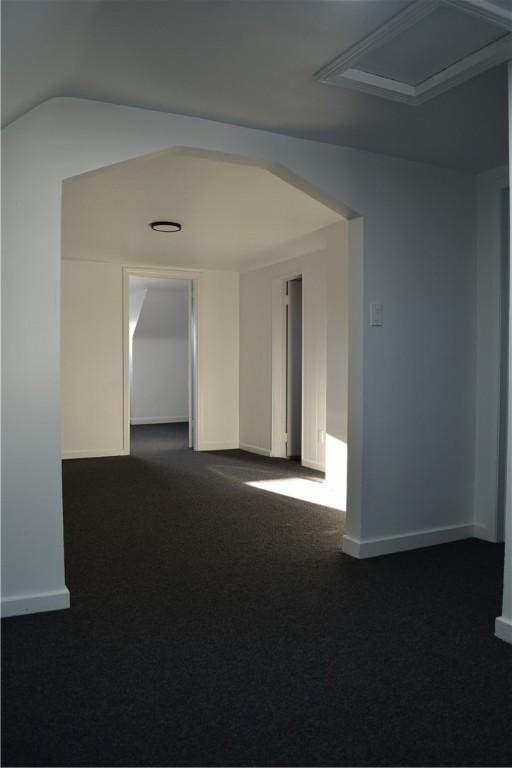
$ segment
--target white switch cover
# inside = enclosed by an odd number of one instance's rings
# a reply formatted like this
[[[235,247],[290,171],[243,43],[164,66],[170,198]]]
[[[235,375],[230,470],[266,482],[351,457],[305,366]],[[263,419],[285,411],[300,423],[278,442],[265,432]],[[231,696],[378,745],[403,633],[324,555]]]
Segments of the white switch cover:
[[[370,305],[370,326],[383,326],[384,318],[384,311],[383,304],[379,302],[372,302]]]

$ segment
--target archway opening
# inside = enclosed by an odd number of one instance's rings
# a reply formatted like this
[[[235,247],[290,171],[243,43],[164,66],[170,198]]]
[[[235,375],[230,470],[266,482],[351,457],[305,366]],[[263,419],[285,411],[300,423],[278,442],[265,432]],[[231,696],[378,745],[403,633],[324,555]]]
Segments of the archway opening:
[[[66,179],[63,185],[62,378],[62,450],[64,459],[129,456],[131,435],[137,423],[130,380],[130,277],[186,282],[194,288],[194,344],[188,334],[189,421],[195,424],[190,446],[199,452],[231,450],[236,464],[222,473],[264,498],[271,494],[340,512],[339,533],[358,528],[360,417],[360,329],[361,218],[285,168],[234,155],[174,147]],[[296,304],[295,345],[301,363],[295,367],[296,384],[292,384],[288,286],[300,276],[301,292]],[[237,451],[265,457],[269,464],[241,468]],[[155,232],[150,222],[169,219],[180,223],[179,232]],[[296,396],[295,451],[291,444],[291,390]],[[163,425],[180,416],[153,411],[146,418]],[[282,461],[299,456],[298,470]],[[349,433],[351,428],[356,449],[351,455]],[[158,365],[155,361],[146,374],[153,375]]]

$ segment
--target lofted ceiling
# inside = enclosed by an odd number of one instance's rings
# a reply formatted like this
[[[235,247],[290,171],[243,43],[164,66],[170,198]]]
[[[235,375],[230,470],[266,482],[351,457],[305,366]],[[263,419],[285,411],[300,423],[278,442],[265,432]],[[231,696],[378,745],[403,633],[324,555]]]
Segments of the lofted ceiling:
[[[252,268],[268,262],[273,249],[291,244],[341,220],[341,214],[270,171],[250,163],[227,162],[214,153],[200,154],[168,150],[111,166],[66,180],[63,185],[62,212],[62,254],[64,258],[107,261],[125,264],[240,270]],[[177,233],[154,232],[149,225],[154,220],[172,220],[182,224],[182,231]]]
[[[2,92],[3,124],[7,124],[44,100],[57,96],[73,96],[196,116],[478,172],[502,164],[507,160],[507,106],[506,65],[502,64],[418,106],[392,102],[378,96],[318,82],[313,75],[410,5],[408,0],[106,0],[2,0]],[[508,0],[495,0],[496,4],[508,7]]]

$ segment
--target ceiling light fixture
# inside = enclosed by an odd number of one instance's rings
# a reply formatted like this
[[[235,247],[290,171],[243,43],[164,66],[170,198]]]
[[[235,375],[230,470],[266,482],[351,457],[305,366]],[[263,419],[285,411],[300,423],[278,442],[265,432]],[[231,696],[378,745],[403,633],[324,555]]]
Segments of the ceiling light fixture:
[[[182,227],[180,223],[169,221],[161,220],[163,221],[154,221],[149,224],[152,230],[159,232],[172,233],[181,231]]]

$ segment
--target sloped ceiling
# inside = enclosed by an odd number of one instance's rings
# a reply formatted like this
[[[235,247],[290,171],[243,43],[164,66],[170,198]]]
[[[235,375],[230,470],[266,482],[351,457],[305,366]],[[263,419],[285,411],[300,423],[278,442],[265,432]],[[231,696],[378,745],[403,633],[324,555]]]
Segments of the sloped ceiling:
[[[365,93],[315,82],[314,73],[409,5],[409,0],[269,0],[121,0],[2,0],[3,122],[8,123],[39,103],[53,96],[74,96],[203,117],[458,168],[478,171],[505,163],[507,156],[507,104],[505,64],[497,67],[414,109]]]
[[[186,338],[188,333],[188,283],[181,281],[154,281],[147,279],[145,296],[134,334],[134,338]],[[137,284],[137,278],[134,278],[134,289]]]

